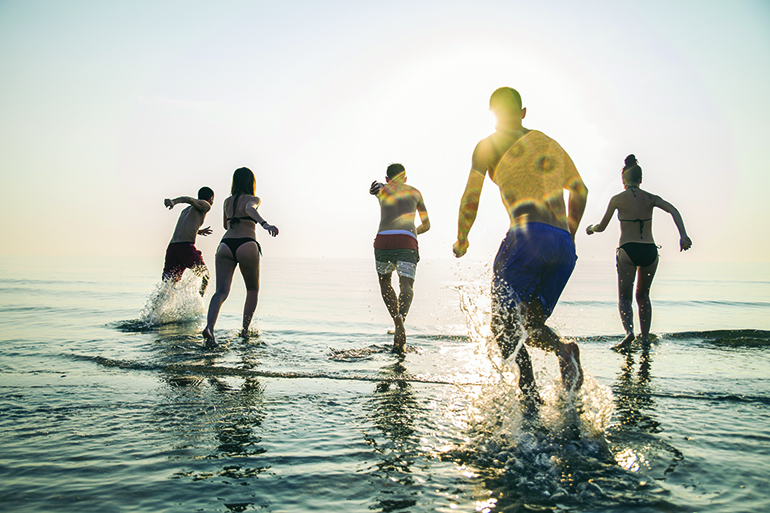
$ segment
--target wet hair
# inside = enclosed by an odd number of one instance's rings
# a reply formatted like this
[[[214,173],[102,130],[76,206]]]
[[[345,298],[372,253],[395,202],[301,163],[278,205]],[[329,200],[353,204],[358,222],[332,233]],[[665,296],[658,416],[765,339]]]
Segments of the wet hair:
[[[237,194],[242,193],[253,195],[255,194],[255,186],[256,184],[254,175],[250,168],[242,167],[234,171],[231,189],[231,195],[233,196]]]
[[[641,182],[642,178],[642,168],[638,164],[637,160],[634,154],[629,154],[625,159],[625,165],[622,171],[624,181],[629,184],[637,184]]]
[[[207,201],[213,197],[214,197],[214,191],[210,188],[205,186],[201,188],[200,188],[198,192],[198,199]]]
[[[388,166],[386,174],[388,178],[393,178],[406,171],[403,165],[399,163],[393,163]]]
[[[522,111],[522,100],[519,92],[513,88],[507,87],[501,87],[494,91],[490,98],[490,109],[494,111]]]

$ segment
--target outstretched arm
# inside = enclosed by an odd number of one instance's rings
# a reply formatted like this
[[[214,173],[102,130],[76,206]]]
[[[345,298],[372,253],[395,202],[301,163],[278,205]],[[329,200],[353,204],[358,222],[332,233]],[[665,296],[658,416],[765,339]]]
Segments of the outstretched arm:
[[[255,201],[249,204],[247,204],[246,209],[247,214],[266,230],[270,235],[274,237],[278,235],[279,231],[277,227],[266,222],[258,212],[258,208],[261,203],[261,199],[255,196]]]
[[[658,207],[667,212],[670,213],[674,220],[680,235],[680,251],[686,251],[692,247],[692,242],[688,235],[687,235],[683,220],[678,210],[671,204],[656,195],[654,206]]]
[[[211,204],[207,201],[194,198],[187,196],[183,196],[173,199],[165,199],[164,204],[167,208],[172,209],[175,205],[180,203],[184,203],[192,205],[195,209],[200,211],[206,213],[211,209]]]
[[[617,209],[616,200],[614,196],[610,201],[608,205],[607,209],[602,220],[598,224],[590,225],[586,227],[586,233],[590,235],[597,232],[602,232],[605,230],[609,223],[615,210]]]

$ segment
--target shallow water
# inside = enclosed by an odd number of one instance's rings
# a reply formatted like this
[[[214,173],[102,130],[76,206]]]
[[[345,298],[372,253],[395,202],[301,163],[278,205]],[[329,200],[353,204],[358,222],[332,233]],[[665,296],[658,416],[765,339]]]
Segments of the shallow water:
[[[190,278],[159,301],[158,261],[96,262],[64,260],[51,267],[31,259],[0,259],[0,443],[0,509],[11,511],[612,511],[767,511],[770,507],[766,486],[770,448],[770,275],[759,266],[661,266],[653,291],[655,345],[621,355],[608,349],[620,335],[612,263],[580,262],[549,324],[579,343],[587,381],[577,398],[564,395],[553,356],[531,351],[544,404],[538,419],[522,417],[513,369],[505,365],[488,339],[488,265],[458,261],[423,261],[419,265],[414,304],[407,323],[409,352],[402,359],[388,352],[393,337],[370,260],[265,260],[257,319],[248,340],[237,336],[245,291],[237,280],[216,327],[223,348],[204,351],[200,335],[207,298],[196,296],[197,283]]]

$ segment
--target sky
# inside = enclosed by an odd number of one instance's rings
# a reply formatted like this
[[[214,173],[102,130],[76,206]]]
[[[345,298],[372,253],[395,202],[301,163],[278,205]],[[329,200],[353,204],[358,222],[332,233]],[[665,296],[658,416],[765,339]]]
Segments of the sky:
[[[153,1],[0,0],[0,218],[4,234],[0,255],[157,256],[160,265],[181,208],[164,209],[163,199],[195,194],[203,184],[215,189],[215,205],[206,222],[215,232],[197,243],[210,263],[223,232],[220,206],[229,193],[233,170],[244,165],[255,171],[261,215],[282,232],[274,240],[258,229],[265,257],[370,257],[379,219],[378,201],[368,194],[369,185],[394,161],[406,166],[408,183],[422,191],[431,219],[432,229],[419,237],[422,258],[451,258],[460,200],[476,143],[494,131],[494,119],[488,108],[489,95],[500,85],[518,88],[528,111],[524,125],[552,136],[571,156],[589,189],[588,204],[576,242],[579,258],[612,260],[619,233],[616,220],[604,233],[587,237],[583,227],[600,220],[611,196],[621,191],[620,171],[626,154],[635,153],[645,173],[642,187],[673,203],[683,216],[694,249],[679,254],[677,231],[668,213],[656,211],[653,229],[664,259],[697,262],[770,262],[768,143],[770,131],[770,2],[764,1],[454,1]],[[487,179],[467,258],[491,261],[509,224],[496,187]]]

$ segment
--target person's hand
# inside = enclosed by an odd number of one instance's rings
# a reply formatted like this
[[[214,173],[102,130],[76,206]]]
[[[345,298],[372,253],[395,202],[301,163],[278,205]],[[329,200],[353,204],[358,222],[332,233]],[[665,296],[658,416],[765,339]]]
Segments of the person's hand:
[[[469,246],[469,242],[466,240],[462,242],[458,241],[454,243],[453,248],[453,252],[455,257],[459,258],[466,254],[467,250]]]
[[[370,194],[375,195],[377,195],[384,186],[384,184],[379,182],[375,181],[373,181],[370,187]]]
[[[587,235],[591,235],[594,233],[595,233],[593,225],[589,225],[586,227],[586,231]]]
[[[168,209],[172,209],[174,205],[173,201],[170,199],[166,198],[165,200],[164,198],[164,204]]]
[[[266,224],[264,227],[267,232],[273,237],[277,236],[279,232],[278,228],[274,225]]]
[[[692,243],[691,239],[687,236],[684,236],[680,238],[680,252],[682,251],[686,251],[692,247]]]
[[[198,235],[205,236],[209,235],[212,233],[213,233],[210,227],[206,227],[199,230],[197,231]]]

